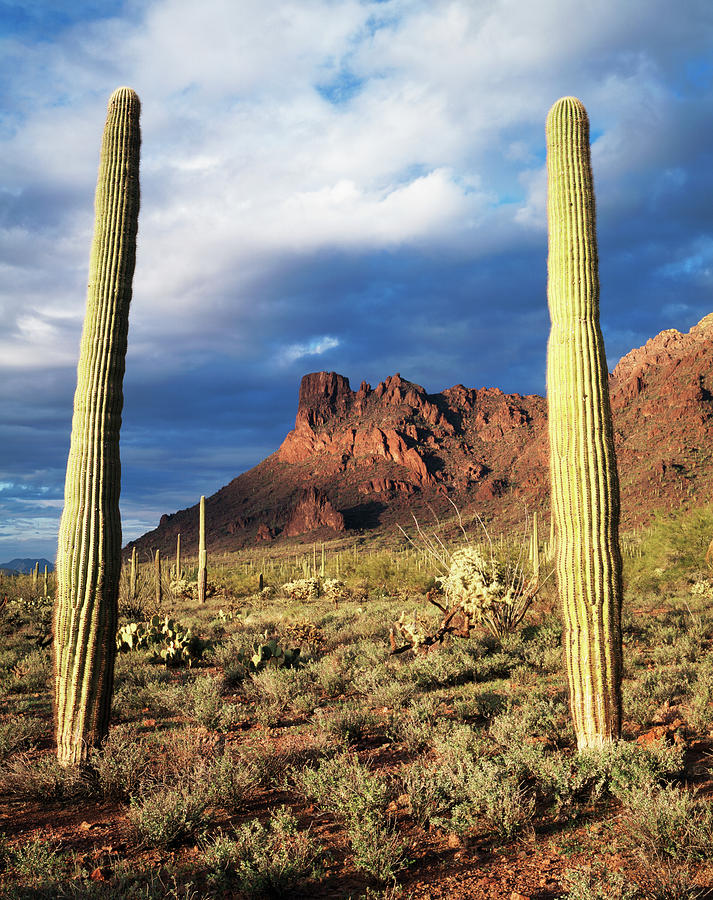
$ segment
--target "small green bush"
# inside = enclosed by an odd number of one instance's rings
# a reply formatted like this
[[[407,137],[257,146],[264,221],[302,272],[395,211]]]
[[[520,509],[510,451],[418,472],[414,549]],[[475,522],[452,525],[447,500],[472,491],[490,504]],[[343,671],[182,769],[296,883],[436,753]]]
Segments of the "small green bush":
[[[238,755],[233,755],[226,749],[223,753],[210,759],[202,773],[202,777],[208,785],[208,791],[211,802],[218,804],[231,811],[237,810],[254,792],[261,780],[261,773],[255,761],[248,754]]]
[[[25,843],[11,848],[8,852],[8,863],[21,878],[27,879],[37,886],[47,882],[53,882],[67,874],[67,860],[49,841],[40,837],[36,837]]]
[[[51,657],[49,651],[44,649],[37,649],[31,651],[19,659],[13,668],[12,673],[15,679],[7,685],[13,693],[34,693],[46,690],[52,669]]]
[[[355,703],[345,703],[339,705],[327,714],[319,709],[317,717],[318,725],[331,737],[347,745],[353,744],[364,738],[367,732],[375,726],[379,720],[373,713]]]
[[[211,676],[197,678],[192,689],[192,717],[196,723],[212,730],[216,729],[220,725],[223,702],[219,684]]]
[[[621,820],[623,828],[634,846],[641,848],[644,852],[660,859],[668,858],[675,861],[687,861],[702,860],[713,856],[713,805],[689,792],[670,785],[659,789],[650,786],[629,789],[623,796],[624,812]]]
[[[93,751],[90,758],[101,791],[106,798],[126,800],[140,795],[150,775],[152,763],[152,751],[147,741],[130,726],[121,725],[111,728],[108,736],[100,748]]]
[[[48,724],[40,718],[29,716],[17,716],[11,720],[0,723],[0,759],[15,753],[31,749],[48,730]]]
[[[299,831],[296,819],[285,806],[272,813],[267,826],[256,820],[240,825],[231,836],[220,834],[204,843],[202,853],[203,864],[209,869],[208,882],[226,890],[234,883],[246,897],[285,897],[290,895],[301,883],[319,873],[322,850],[310,837],[307,832]]]
[[[392,879],[396,873],[408,865],[407,844],[397,836],[386,815],[386,806],[392,792],[385,781],[360,763],[355,755],[347,753],[323,761],[317,769],[306,769],[294,773],[295,785],[304,795],[321,807],[345,820],[356,867],[383,881]]]
[[[66,769],[60,766],[54,754],[46,754],[33,759],[24,754],[19,754],[5,761],[4,769],[0,777],[0,789],[9,795],[25,799],[52,800],[66,801],[89,795],[92,789],[84,773],[72,767]]]
[[[596,865],[592,870],[572,869],[566,872],[564,878],[569,889],[564,900],[635,900],[639,894],[639,888],[618,872],[613,872],[601,865]]]
[[[186,786],[165,787],[161,786],[142,797],[132,797],[129,805],[128,819],[142,845],[166,847],[174,845],[201,833],[207,825],[206,812],[209,798],[207,788],[202,790],[193,783]]]

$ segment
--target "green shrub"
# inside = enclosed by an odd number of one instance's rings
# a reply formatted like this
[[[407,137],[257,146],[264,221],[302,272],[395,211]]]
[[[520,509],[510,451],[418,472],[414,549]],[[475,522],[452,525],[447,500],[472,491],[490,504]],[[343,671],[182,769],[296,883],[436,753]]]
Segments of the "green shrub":
[[[254,701],[254,713],[258,722],[265,725],[275,726],[287,711],[298,705],[301,712],[313,710],[316,704],[311,681],[303,669],[278,668],[266,668],[254,674],[244,687],[246,696]]]
[[[489,731],[491,736],[502,746],[508,747],[525,743],[533,738],[541,738],[557,746],[565,746],[574,744],[574,733],[567,703],[563,695],[559,694],[552,696],[537,691],[530,693],[522,694],[510,702],[506,711],[493,719]]]
[[[142,687],[137,687],[126,683],[115,692],[113,699],[113,713],[116,718],[129,719],[142,715],[153,717],[163,717],[172,716],[184,711],[187,703],[186,688],[178,684],[166,683],[159,681],[149,683]]]
[[[399,774],[404,791],[409,797],[411,815],[421,827],[426,827],[433,821],[441,821],[452,805],[453,797],[453,780],[451,774],[438,762],[418,760],[412,764],[403,768]]]
[[[627,743],[623,741],[608,747],[576,754],[573,758],[578,778],[587,783],[594,800],[609,793],[623,801],[629,791],[654,788],[665,780],[680,774],[683,764],[683,749],[677,746],[671,747],[661,742],[643,746]]]
[[[421,719],[410,710],[406,710],[393,713],[388,720],[386,728],[386,735],[397,743],[402,744],[407,750],[419,752],[429,746],[433,735],[433,728],[431,723]]]
[[[409,795],[413,816],[421,825],[432,823],[457,833],[461,833],[484,827],[502,839],[510,839],[532,819],[534,812],[534,797],[526,791],[519,779],[504,766],[501,759],[476,758],[466,753],[458,755],[454,753],[447,762],[418,762],[404,771],[401,776],[405,792]]]
[[[48,731],[48,724],[40,718],[29,716],[17,716],[10,720],[0,723],[0,759],[15,753],[29,749],[36,745],[37,741]]]
[[[447,825],[455,832],[464,832],[483,824],[503,840],[509,840],[531,820],[534,814],[534,798],[526,792],[522,784],[496,761],[482,760],[453,774],[453,800]]]
[[[90,761],[97,778],[100,789],[106,798],[127,800],[140,794],[149,778],[152,764],[152,753],[147,741],[130,726],[120,725],[111,728],[108,736],[100,748],[92,752]]]
[[[329,713],[319,710],[317,716],[318,725],[331,737],[347,745],[357,742],[363,738],[369,730],[377,724],[378,720],[374,714],[354,703],[345,703],[339,705]]]
[[[192,686],[192,718],[200,725],[212,730],[217,729],[221,721],[221,716],[224,703],[221,694],[220,687],[214,678],[209,676],[198,678]]]
[[[597,864],[591,869],[572,869],[567,871],[563,877],[569,889],[564,900],[633,900],[640,895],[638,886],[618,872],[613,872],[601,864]]]
[[[51,800],[59,800],[66,801],[91,794],[91,787],[84,773],[73,767],[65,768],[60,766],[54,754],[46,754],[33,759],[23,754],[19,754],[5,761],[4,769],[0,778],[0,789],[9,795],[26,799]]]
[[[38,886],[46,882],[53,882],[66,875],[67,867],[67,861],[49,841],[40,837],[36,837],[31,840],[11,848],[8,852],[8,861],[16,873],[22,878],[30,880],[32,884]]]
[[[438,721],[432,730],[431,739],[431,744],[434,750],[440,757],[444,765],[454,769],[464,766],[468,766],[476,759],[484,756],[491,750],[491,746],[480,731],[465,723],[452,723],[447,721]]]
[[[129,806],[128,819],[142,845],[168,847],[179,843],[202,832],[207,825],[206,814],[209,799],[207,789],[202,790],[194,784],[183,786],[167,787],[163,785],[142,797],[132,797]]]
[[[8,686],[13,693],[33,693],[45,691],[48,686],[48,681],[52,671],[52,665],[49,650],[37,649],[31,651],[19,659],[13,668],[12,672],[14,679]]]
[[[689,705],[688,721],[693,727],[701,730],[709,726],[713,718],[713,657],[709,654],[706,658],[697,668],[697,677],[692,687]]]
[[[388,880],[407,865],[407,844],[397,836],[386,814],[386,808],[391,792],[385,780],[374,774],[361,764],[355,755],[347,753],[322,762],[318,769],[307,769],[293,773],[297,788],[317,805],[345,820],[356,867],[383,881]]]
[[[272,813],[267,826],[256,820],[243,824],[230,836],[220,834],[204,843],[202,853],[203,862],[209,870],[208,879],[210,883],[225,889],[235,883],[246,897],[288,897],[304,880],[318,875],[322,849],[312,841],[308,833],[299,830],[293,814],[284,806]]]
[[[702,860],[713,856],[713,807],[709,801],[702,800],[689,792],[670,785],[659,789],[650,786],[629,789],[623,796],[624,812],[621,818],[622,825],[633,845],[642,849],[644,853],[662,859],[668,858],[675,861]]]
[[[246,799],[252,795],[261,781],[261,773],[255,761],[248,754],[234,755],[227,750],[209,760],[201,776],[208,786],[208,791],[211,802],[218,804],[229,810],[236,810],[242,806]]]

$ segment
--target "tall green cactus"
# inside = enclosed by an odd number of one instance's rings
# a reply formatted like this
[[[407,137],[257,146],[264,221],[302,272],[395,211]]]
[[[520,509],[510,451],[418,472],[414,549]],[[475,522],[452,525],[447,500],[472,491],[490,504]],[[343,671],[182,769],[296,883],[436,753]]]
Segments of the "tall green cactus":
[[[138,595],[137,554],[135,545],[132,549],[130,561],[129,586],[129,599],[131,603],[135,603]]]
[[[156,604],[159,610],[160,610],[163,601],[162,580],[160,549],[156,549],[155,553],[154,562],[155,595]]]
[[[121,551],[119,435],[123,402],[122,392],[139,209],[140,103],[135,91],[121,87],[110,97],[103,139],[95,201],[95,230],[91,254],[86,313],[80,351],[70,447],[65,486],[65,503],[60,526],[57,563],[57,585],[54,621],[55,685],[55,721],[58,759],[63,766],[84,764],[90,748],[99,744],[108,731],[113,682]]]
[[[198,602],[203,605],[206,601],[207,577],[207,560],[205,530],[205,497],[201,495],[199,510],[199,545],[198,568],[197,580]]]
[[[599,747],[620,737],[622,654],[621,630],[622,572],[618,534],[619,492],[603,338],[599,326],[599,288],[594,196],[590,157],[588,117],[581,101],[567,96],[554,104],[547,118],[548,218],[549,222],[548,299],[552,324],[548,347],[547,380],[553,514],[557,528],[557,573],[565,626],[565,655],[572,713],[579,749]]]

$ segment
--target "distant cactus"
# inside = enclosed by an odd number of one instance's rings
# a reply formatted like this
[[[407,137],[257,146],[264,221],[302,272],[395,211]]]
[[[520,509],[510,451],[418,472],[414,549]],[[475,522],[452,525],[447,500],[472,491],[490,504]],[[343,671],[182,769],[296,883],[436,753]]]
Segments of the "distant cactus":
[[[137,577],[137,553],[135,545],[132,549],[130,561],[129,590],[129,601],[134,604],[138,596]]]
[[[160,609],[163,600],[162,587],[162,581],[161,562],[160,551],[158,548],[155,552],[154,564],[155,584],[155,595],[157,607]]]
[[[58,760],[64,766],[84,764],[90,751],[107,735],[113,686],[121,550],[119,434],[123,401],[122,385],[124,371],[139,208],[140,102],[133,89],[120,88],[110,97],[102,147],[95,203],[95,228],[91,256],[86,313],[80,351],[71,438],[65,486],[65,502],[59,533],[54,631],[55,682],[54,701]]]
[[[532,532],[530,542],[530,560],[532,572],[534,578],[539,578],[540,570],[540,552],[539,545],[538,522],[538,513],[534,510],[532,522]]]
[[[181,577],[181,536],[178,532],[176,540],[176,560],[175,579],[178,581]]]
[[[197,581],[198,587],[198,603],[205,604],[206,600],[207,578],[207,559],[205,535],[205,497],[201,495],[199,514],[199,546],[198,569]]]
[[[557,574],[565,621],[565,655],[574,725],[579,749],[599,747],[618,738],[621,731],[621,686],[622,664],[621,617],[621,559],[618,536],[619,490],[608,389],[608,373],[599,321],[599,287],[593,182],[591,173],[588,118],[582,103],[568,96],[554,104],[547,119],[548,218],[549,222],[548,299],[552,324],[548,347],[547,381],[553,515],[557,528]]]

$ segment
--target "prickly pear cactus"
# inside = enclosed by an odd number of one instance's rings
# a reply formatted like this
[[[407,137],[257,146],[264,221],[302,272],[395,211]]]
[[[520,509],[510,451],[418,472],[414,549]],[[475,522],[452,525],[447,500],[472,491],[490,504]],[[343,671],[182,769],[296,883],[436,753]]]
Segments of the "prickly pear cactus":
[[[121,550],[119,434],[123,401],[122,385],[124,371],[139,208],[140,102],[134,90],[120,87],[110,98],[103,140],[95,203],[95,229],[91,255],[86,315],[80,350],[70,448],[65,485],[65,503],[60,526],[57,565],[57,586],[54,625],[55,685],[54,698],[58,760],[64,765],[84,764],[91,748],[99,744],[108,731],[113,683]]]
[[[565,626],[565,655],[570,694],[570,703],[579,749],[598,747],[620,737],[622,653],[621,629],[622,571],[618,536],[619,490],[608,389],[608,373],[599,319],[599,288],[594,195],[590,159],[588,118],[581,101],[567,96],[554,104],[547,118],[548,215],[549,223],[548,300],[552,324],[548,347],[547,382],[553,515],[557,534],[557,573]]]

